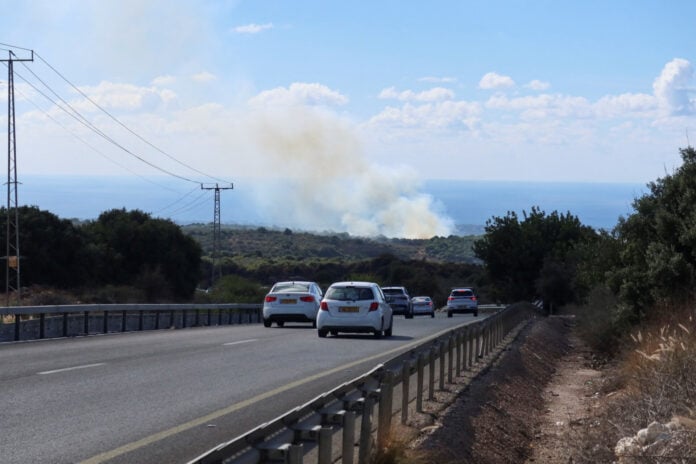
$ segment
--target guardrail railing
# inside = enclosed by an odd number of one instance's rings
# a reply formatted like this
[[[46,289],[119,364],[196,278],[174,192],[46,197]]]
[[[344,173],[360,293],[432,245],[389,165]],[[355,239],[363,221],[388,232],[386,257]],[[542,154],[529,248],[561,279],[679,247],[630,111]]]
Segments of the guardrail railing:
[[[95,304],[93,305],[63,305],[0,307],[0,342],[28,340],[135,331],[219,325],[251,323],[260,323],[262,319],[262,304]]]
[[[364,374],[228,442],[222,443],[187,464],[252,464],[274,462],[297,464],[305,462],[355,464],[367,464],[376,450],[386,447],[394,417],[406,425],[411,414],[424,412],[423,399],[433,400],[436,389],[444,390],[446,383],[452,384],[454,378],[477,363],[483,362],[513,329],[537,312],[530,304],[518,304],[507,307],[481,321],[456,328],[446,334],[434,337]]]

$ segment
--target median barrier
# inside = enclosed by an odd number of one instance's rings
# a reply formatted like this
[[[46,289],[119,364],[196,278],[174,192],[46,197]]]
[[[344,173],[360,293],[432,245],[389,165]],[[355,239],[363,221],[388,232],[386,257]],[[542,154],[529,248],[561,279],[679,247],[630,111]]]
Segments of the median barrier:
[[[205,326],[254,323],[260,323],[262,319],[262,304],[86,304],[84,305],[57,305],[35,306],[0,307],[0,342],[17,341],[92,335],[119,332],[183,328]]]

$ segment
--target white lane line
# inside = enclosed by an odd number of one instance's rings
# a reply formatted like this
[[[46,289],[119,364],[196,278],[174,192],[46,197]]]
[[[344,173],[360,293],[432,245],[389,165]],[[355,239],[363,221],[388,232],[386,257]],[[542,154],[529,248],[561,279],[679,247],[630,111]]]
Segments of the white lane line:
[[[225,343],[224,342],[223,346],[227,346],[240,344],[253,342],[259,340],[257,339],[248,339],[246,340],[242,340],[233,342]]]
[[[105,363],[94,363],[96,364],[91,364],[75,366],[66,368],[52,370],[39,372],[36,374],[40,375],[44,375],[75,370],[96,367],[101,366],[107,364]]]

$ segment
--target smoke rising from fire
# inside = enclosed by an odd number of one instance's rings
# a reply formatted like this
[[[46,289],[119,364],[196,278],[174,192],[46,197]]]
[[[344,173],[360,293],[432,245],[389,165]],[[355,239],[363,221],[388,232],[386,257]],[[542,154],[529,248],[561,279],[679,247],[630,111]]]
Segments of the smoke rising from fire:
[[[370,163],[365,155],[354,127],[331,112],[312,107],[291,106],[280,110],[255,112],[250,120],[258,148],[265,161],[266,175],[275,176],[262,180],[269,184],[266,189],[256,189],[265,193],[257,198],[260,207],[279,225],[288,225],[306,230],[331,231],[344,231],[357,236],[379,236],[409,238],[426,238],[449,235],[453,229],[453,220],[437,211],[437,204],[432,197],[419,191],[419,181],[413,170],[402,166],[380,166]]]

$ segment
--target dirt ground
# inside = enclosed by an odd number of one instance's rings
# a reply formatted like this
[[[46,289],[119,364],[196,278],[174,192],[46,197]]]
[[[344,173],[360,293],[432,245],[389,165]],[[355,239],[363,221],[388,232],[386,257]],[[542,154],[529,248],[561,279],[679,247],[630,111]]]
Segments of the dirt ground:
[[[405,462],[448,464],[452,463],[503,464],[507,463],[548,464],[581,462],[573,457],[582,454],[582,441],[574,439],[575,431],[587,427],[598,400],[595,385],[600,373],[590,367],[590,354],[572,333],[573,317],[550,317],[538,319],[521,329],[515,338],[478,371],[474,370],[462,379],[462,386],[440,394],[436,402],[447,405],[430,414],[431,424],[412,422],[411,427],[420,428],[417,436],[408,448]],[[444,397],[449,393],[451,401]]]

